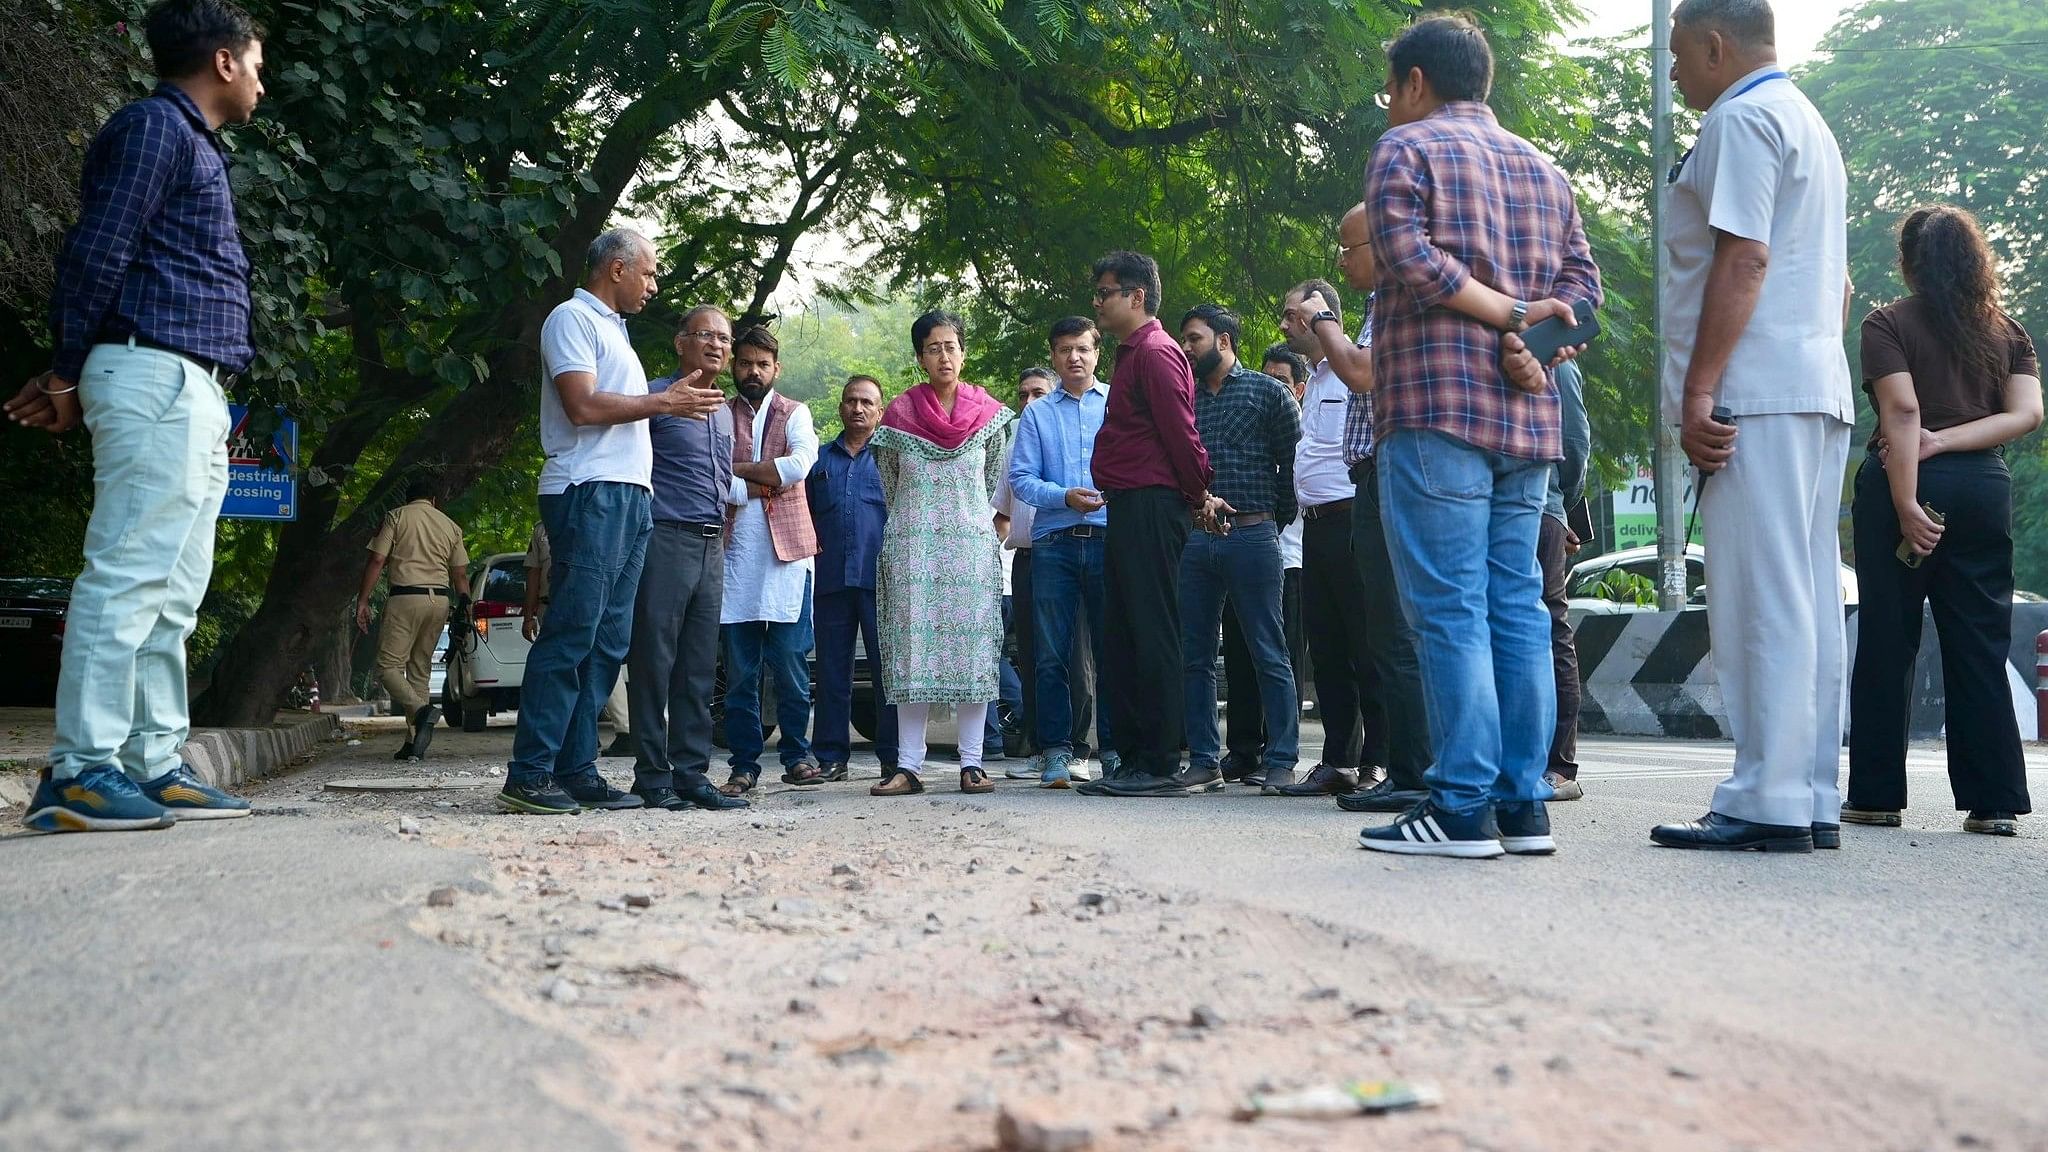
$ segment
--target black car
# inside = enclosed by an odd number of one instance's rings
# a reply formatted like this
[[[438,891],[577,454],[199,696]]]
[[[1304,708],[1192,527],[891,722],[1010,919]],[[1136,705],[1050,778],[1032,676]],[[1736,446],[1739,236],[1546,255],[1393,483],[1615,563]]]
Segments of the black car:
[[[50,706],[55,703],[65,625],[71,590],[70,581],[58,578],[27,576],[0,577],[0,704],[20,706]]]

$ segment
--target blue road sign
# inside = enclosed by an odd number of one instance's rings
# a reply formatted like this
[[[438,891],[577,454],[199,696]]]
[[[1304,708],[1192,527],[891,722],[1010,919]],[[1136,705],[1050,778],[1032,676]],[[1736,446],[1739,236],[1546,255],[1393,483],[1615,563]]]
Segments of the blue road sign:
[[[230,404],[231,428],[228,439],[229,469],[228,488],[220,514],[222,518],[290,521],[297,517],[297,477],[295,471],[298,449],[297,422],[278,409],[279,423],[267,451],[249,435],[247,405]]]

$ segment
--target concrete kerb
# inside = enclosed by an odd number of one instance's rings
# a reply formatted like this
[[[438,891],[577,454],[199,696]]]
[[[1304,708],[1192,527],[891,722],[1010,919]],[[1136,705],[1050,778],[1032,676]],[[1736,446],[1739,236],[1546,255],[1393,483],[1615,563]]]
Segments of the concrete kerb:
[[[184,757],[197,775],[216,787],[231,788],[274,774],[310,755],[317,746],[340,730],[339,719],[333,713],[283,713],[267,728],[226,729],[205,729],[194,731],[184,749]]]

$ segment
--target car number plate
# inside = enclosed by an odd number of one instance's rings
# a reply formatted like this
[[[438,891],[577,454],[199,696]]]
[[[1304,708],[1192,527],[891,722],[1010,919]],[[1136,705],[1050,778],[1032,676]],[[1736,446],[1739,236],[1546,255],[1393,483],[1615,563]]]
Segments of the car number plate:
[[[33,618],[28,616],[0,615],[0,629],[13,629],[26,630],[32,628]]]

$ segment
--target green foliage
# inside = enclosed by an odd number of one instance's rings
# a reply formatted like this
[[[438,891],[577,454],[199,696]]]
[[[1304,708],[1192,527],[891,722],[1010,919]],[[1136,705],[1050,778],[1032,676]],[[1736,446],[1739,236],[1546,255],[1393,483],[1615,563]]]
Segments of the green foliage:
[[[1652,608],[1657,605],[1658,591],[1656,583],[1645,576],[1615,568],[1607,572],[1587,590],[1592,597],[1637,607]]]
[[[2042,174],[2048,171],[2048,138],[2041,131],[2048,94],[2048,59],[2037,45],[2048,38],[2048,8],[2031,0],[1871,0],[1849,11],[1821,43],[1827,55],[1799,78],[1825,115],[1843,149],[1850,178],[1850,260],[1860,308],[1880,305],[1906,294],[1896,272],[1896,224],[1912,208],[1927,201],[1959,204],[1978,215],[2001,259],[2009,312],[2040,340],[2048,330],[2048,200]],[[2021,588],[2048,588],[2048,451],[2039,433],[2008,447],[2008,461],[2014,476],[2015,569]],[[1862,432],[1873,429],[1875,418],[1859,389]],[[1851,364],[1861,364],[1855,325],[1847,333]]]

